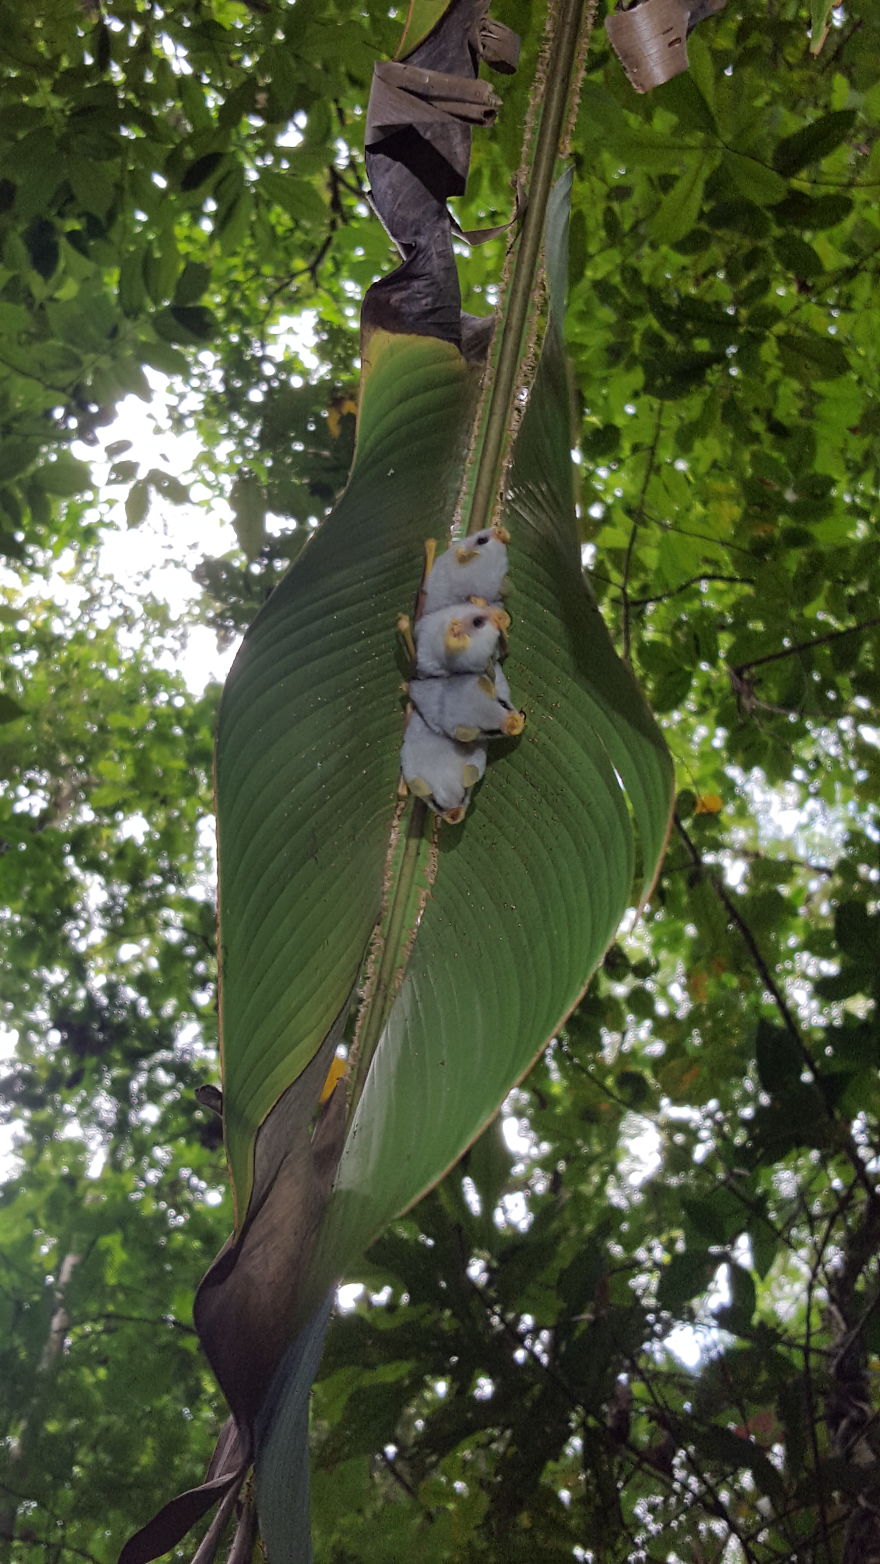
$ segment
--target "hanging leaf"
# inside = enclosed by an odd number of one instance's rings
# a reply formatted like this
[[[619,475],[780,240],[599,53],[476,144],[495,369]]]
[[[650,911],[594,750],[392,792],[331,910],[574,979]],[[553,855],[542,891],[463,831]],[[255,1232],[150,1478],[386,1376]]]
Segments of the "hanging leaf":
[[[138,479],[132,485],[126,498],[125,505],[126,525],[131,528],[138,526],[144,521],[149,510],[150,494],[149,484],[143,479]]]
[[[788,177],[819,161],[844,142],[855,124],[857,116],[855,110],[838,110],[827,114],[780,141],[776,147],[773,159],[774,165],[778,172]]]
[[[266,542],[266,502],[262,486],[254,474],[244,473],[236,478],[229,493],[233,519],[233,525],[238,543],[249,560],[256,558]]]
[[[529,715],[523,739],[489,767],[461,836],[441,832],[438,872],[396,1002],[382,1036],[342,1159],[321,1245],[330,1271],[342,1271],[382,1227],[436,1181],[478,1134],[575,1004],[616,929],[631,894],[638,832],[644,886],[653,880],[669,818],[671,771],[664,743],[613,646],[581,576],[571,473],[568,391],[561,344],[567,185],[555,194],[548,237],[554,314],[527,414],[517,441],[503,521],[509,529],[515,615],[506,670]]]
[[[650,226],[652,237],[662,243],[673,244],[689,232],[694,225],[701,209],[705,184],[712,167],[712,159],[702,156],[690,163],[663,199],[657,212],[652,219]]]
[[[248,1206],[253,1138],[276,1099],[309,1061],[353,987],[380,910],[384,868],[395,807],[403,713],[400,685],[403,671],[394,626],[398,611],[411,607],[418,587],[423,539],[447,530],[460,469],[468,406],[472,404],[473,374],[450,342],[380,333],[373,337],[366,360],[355,467],[348,487],[332,516],[318,531],[247,634],[224,691],[218,734],[217,773],[223,954],[221,997],[227,1147],[240,1216]]]

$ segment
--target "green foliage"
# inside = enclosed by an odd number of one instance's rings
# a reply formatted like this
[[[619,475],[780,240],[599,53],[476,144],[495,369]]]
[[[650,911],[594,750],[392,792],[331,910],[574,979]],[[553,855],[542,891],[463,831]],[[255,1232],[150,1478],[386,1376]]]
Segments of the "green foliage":
[[[399,770],[402,661],[393,628],[397,612],[410,606],[419,585],[423,537],[444,532],[454,493],[462,430],[474,380],[457,350],[447,343],[388,337],[370,366],[354,477],[334,515],[254,623],[226,687],[218,732],[218,804],[224,924],[223,1014],[227,1141],[240,1214],[247,1210],[254,1134],[279,1096],[311,1058],[350,995],[378,915]]]
[[[595,1557],[841,1561],[868,1556],[855,1524],[876,1514],[876,1431],[857,1404],[876,1409],[878,1076],[877,985],[878,559],[873,527],[877,481],[877,210],[880,23],[866,6],[809,54],[828,9],[784,0],[770,10],[731,1],[690,38],[691,74],[637,100],[597,32],[574,141],[573,300],[567,328],[581,414],[582,525],[604,618],[660,714],[680,771],[679,827],[650,908],[609,952],[589,994],[506,1109],[507,1167],[494,1127],[435,1193],[381,1238],[356,1274],[368,1290],[331,1325],[313,1421],[316,1552],[320,1563]],[[231,635],[241,630],[344,481],[352,429],[334,436],[327,411],[353,383],[355,299],[391,258],[378,226],[360,213],[359,124],[371,59],[393,53],[397,34],[385,17],[323,0],[272,13],[215,0],[208,6],[80,8],[2,7],[2,547],[38,574],[3,585],[3,692],[2,757],[3,1018],[19,1039],[1,1090],[24,1135],[0,1205],[3,1412],[5,1511],[15,1564],[88,1556],[104,1564],[170,1488],[199,1479],[220,1412],[188,1331],[192,1285],[228,1229],[216,1128],[190,1093],[212,1066],[212,912],[197,821],[207,808],[211,713],[169,674],[162,618],[135,623],[118,595],[68,611],[42,578],[50,551],[89,547],[102,518],[81,503],[85,450],[69,446],[156,369],[174,376],[177,422],[196,424],[208,454],[200,476],[215,498],[247,467],[267,504],[265,546],[205,564],[206,618]],[[461,214],[465,227],[507,215],[521,83],[511,82],[497,138],[482,148]],[[470,306],[480,310],[501,263],[497,244],[465,261]],[[314,371],[285,324],[303,308],[318,311]],[[513,1],[502,8],[533,58],[538,10]],[[64,1256],[81,1253],[62,1299],[70,1323],[51,1334]],[[279,137],[294,112],[304,141]]]
[[[260,357],[250,326],[274,299],[305,309],[325,284],[350,273],[343,229],[364,197],[352,160],[338,159],[336,139],[353,110],[341,100],[362,102],[375,56],[393,49],[393,24],[364,18],[355,7],[299,4],[279,28],[269,8],[220,3],[194,16],[189,5],[169,4],[158,18],[132,0],[105,14],[70,2],[39,19],[6,2],[0,15],[4,70],[0,99],[5,174],[0,184],[0,422],[5,450],[0,465],[0,548],[15,556],[23,542],[66,542],[80,533],[48,533],[48,497],[88,489],[88,469],[60,448],[75,437],[93,444],[126,394],[150,400],[152,370],[207,387],[209,375],[188,349],[209,348],[243,331],[252,356]],[[338,72],[337,104],[326,97],[327,78]],[[280,142],[280,134],[295,113],[297,131]],[[386,247],[368,235],[366,243],[378,259]],[[328,318],[345,320],[338,306]]]

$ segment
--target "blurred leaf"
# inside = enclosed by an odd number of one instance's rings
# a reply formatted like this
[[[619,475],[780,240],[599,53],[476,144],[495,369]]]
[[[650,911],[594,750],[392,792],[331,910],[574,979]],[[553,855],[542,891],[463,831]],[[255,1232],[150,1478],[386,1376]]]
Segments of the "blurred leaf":
[[[695,223],[702,204],[704,186],[711,165],[702,160],[694,160],[679,177],[673,187],[664,197],[657,212],[651,220],[650,228],[653,238],[661,243],[673,243],[688,233]]]
[[[131,528],[138,526],[144,521],[149,509],[149,484],[146,479],[141,479],[133,483],[126,498],[125,505],[126,525]]]
[[[678,1312],[684,1304],[707,1290],[719,1266],[718,1259],[704,1252],[687,1250],[673,1255],[666,1266],[661,1271],[657,1294],[658,1306],[674,1313]]]
[[[62,450],[52,462],[39,468],[34,476],[48,494],[64,497],[79,493],[91,486],[91,476],[88,466]]]
[[[242,475],[235,480],[230,493],[230,503],[233,514],[233,526],[240,546],[248,558],[253,559],[258,555],[266,540],[266,505],[262,487],[257,479],[252,476]]]
[[[25,715],[25,709],[12,697],[0,691],[0,724],[5,725],[16,720],[21,716]]]
[[[855,111],[847,109],[826,114],[778,143],[774,152],[774,166],[781,173],[789,177],[813,163],[818,162],[846,140],[853,128],[857,117]]]
[[[762,1088],[772,1094],[782,1093],[794,1082],[799,1081],[805,1063],[803,1054],[796,1041],[788,1031],[762,1020],[758,1026],[755,1043],[757,1067]]]

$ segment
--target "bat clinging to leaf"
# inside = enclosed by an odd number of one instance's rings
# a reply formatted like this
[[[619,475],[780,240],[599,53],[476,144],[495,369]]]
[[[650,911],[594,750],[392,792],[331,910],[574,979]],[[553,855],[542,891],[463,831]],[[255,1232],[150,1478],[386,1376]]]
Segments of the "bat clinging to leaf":
[[[489,673],[448,678],[416,678],[410,681],[409,689],[410,697],[422,718],[434,731],[461,742],[468,743],[481,738],[519,735],[524,725],[524,717],[498,690],[498,670],[494,677]]]
[[[401,766],[404,782],[414,795],[423,799],[450,823],[457,823],[462,819],[468,804],[471,789],[484,773],[486,764],[486,743],[461,743],[433,731],[424,721],[417,710],[413,709],[409,714],[401,754]]]
[[[487,671],[498,652],[501,638],[511,622],[504,609],[462,602],[421,616],[415,623],[416,673],[422,677],[444,677],[461,674],[478,674]]]
[[[498,605],[505,593],[507,581],[509,533],[503,527],[492,527],[476,533],[454,544],[437,559],[427,573],[422,591],[421,610],[424,615],[472,598],[479,598],[490,604]]]
[[[487,761],[486,739],[521,734],[526,717],[513,706],[509,685],[498,663],[506,653],[506,635],[511,619],[500,604],[507,587],[507,531],[496,525],[458,541],[437,559],[432,539],[425,545],[426,563],[415,626],[405,614],[397,620],[413,668],[408,690],[411,701],[401,755],[402,778],[407,788],[450,824],[463,820],[473,787],[483,776]]]

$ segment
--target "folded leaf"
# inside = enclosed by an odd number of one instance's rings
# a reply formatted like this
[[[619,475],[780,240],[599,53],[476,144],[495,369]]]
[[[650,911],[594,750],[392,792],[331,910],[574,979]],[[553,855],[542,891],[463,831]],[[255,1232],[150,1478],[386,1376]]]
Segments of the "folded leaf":
[[[638,841],[644,890],[652,883],[665,842],[672,801],[672,770],[666,746],[630,674],[618,658],[582,575],[573,488],[568,385],[562,345],[568,185],[567,180],[554,191],[547,243],[553,310],[538,373],[516,445],[503,521],[510,533],[513,628],[505,671],[529,716],[523,737],[489,765],[464,826],[441,834],[438,871],[393,1009],[383,1033],[345,1146],[321,1241],[320,1277],[342,1274],[390,1218],[404,1210],[440,1177],[482,1130],[575,1004],[608,945],[631,896]]]

